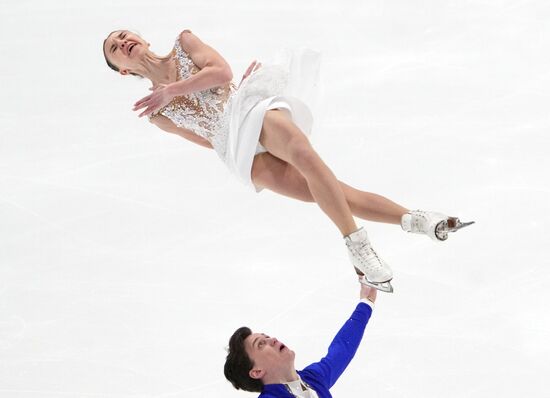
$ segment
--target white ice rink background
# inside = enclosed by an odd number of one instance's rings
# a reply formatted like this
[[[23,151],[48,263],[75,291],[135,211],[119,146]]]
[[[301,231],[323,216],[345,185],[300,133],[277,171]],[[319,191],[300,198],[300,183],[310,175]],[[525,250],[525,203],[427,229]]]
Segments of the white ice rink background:
[[[321,358],[334,334],[354,308],[359,290],[339,232],[314,205],[292,201],[266,191],[257,196],[238,183],[211,152],[157,129],[131,111],[133,102],[147,94],[148,83],[132,77],[122,78],[106,68],[101,49],[103,39],[112,30],[126,28],[140,32],[158,54],[168,53],[178,32],[187,27],[222,53],[239,77],[252,59],[266,60],[282,48],[309,46],[323,52],[322,95],[315,113],[313,144],[341,180],[387,196],[408,207],[443,211],[478,223],[439,245],[425,237],[406,235],[399,227],[364,222],[377,249],[393,268],[395,294],[381,294],[357,356],[333,390],[334,397],[546,397],[550,390],[549,232],[550,188],[550,4],[546,1],[489,0],[265,1],[74,1],[2,0],[0,7],[0,382],[1,398],[106,397],[250,397],[254,395],[233,390],[223,377],[224,349],[231,333],[242,324],[273,335],[295,350],[297,369]]]

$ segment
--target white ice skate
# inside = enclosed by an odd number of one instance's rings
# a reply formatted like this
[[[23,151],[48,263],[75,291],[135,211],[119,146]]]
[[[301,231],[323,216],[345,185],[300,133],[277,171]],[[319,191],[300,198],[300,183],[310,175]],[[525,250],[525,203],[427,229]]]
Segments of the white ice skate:
[[[392,272],[388,265],[379,257],[372,247],[368,238],[367,232],[362,227],[360,229],[344,237],[348,250],[351,261],[357,273],[360,277],[360,282],[367,285],[388,293],[393,292],[393,288],[390,282],[392,279]]]
[[[401,221],[401,226],[404,231],[414,233],[425,234],[435,241],[443,241],[447,239],[449,232],[455,232],[460,229],[475,223],[473,222],[461,222],[457,217],[450,217],[440,213],[417,210],[414,210],[402,216]]]

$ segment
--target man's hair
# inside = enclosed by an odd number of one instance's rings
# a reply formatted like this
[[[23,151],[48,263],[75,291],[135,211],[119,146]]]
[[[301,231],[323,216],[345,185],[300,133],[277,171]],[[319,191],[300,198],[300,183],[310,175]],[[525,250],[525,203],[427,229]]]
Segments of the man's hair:
[[[248,327],[241,327],[234,332],[229,341],[228,353],[224,367],[224,374],[227,380],[230,381],[234,388],[252,392],[261,392],[263,385],[261,380],[250,377],[249,372],[253,367],[253,363],[252,361],[246,352],[244,340],[253,333]]]

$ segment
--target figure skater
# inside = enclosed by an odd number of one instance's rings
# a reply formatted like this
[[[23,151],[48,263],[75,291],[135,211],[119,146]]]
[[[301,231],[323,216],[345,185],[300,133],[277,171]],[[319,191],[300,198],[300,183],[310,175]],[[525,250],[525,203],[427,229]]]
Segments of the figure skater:
[[[247,327],[242,327],[236,330],[230,339],[224,370],[225,377],[237,389],[253,392],[260,392],[259,398],[328,398],[332,396],[329,391],[344,371],[355,355],[372,312],[376,298],[376,290],[363,284],[360,291],[360,300],[351,316],[337,334],[329,346],[327,355],[318,362],[312,364],[297,372],[294,364],[295,352],[274,337],[270,337],[263,333],[254,333]]]
[[[104,56],[109,67],[124,76],[137,75],[150,80],[152,93],[136,102],[134,108],[158,127],[207,148],[213,148],[232,173],[257,191],[265,188],[288,197],[308,202],[315,202],[339,229],[344,238],[352,264],[364,283],[387,292],[392,292],[392,271],[374,250],[364,229],[357,226],[353,216],[372,221],[399,224],[405,231],[425,234],[436,240],[446,240],[449,233],[469,224],[439,213],[422,211],[411,211],[377,194],[361,191],[337,180],[335,176],[312,147],[306,135],[310,133],[313,117],[299,94],[311,91],[318,66],[319,58],[315,52],[305,51],[291,59],[289,70],[278,66],[262,66],[254,61],[245,73],[238,88],[232,82],[233,76],[231,68],[221,55],[188,30],[184,30],[177,38],[173,49],[167,56],[159,56],[149,50],[149,44],[137,34],[127,30],[117,30],[109,34],[103,44]]]

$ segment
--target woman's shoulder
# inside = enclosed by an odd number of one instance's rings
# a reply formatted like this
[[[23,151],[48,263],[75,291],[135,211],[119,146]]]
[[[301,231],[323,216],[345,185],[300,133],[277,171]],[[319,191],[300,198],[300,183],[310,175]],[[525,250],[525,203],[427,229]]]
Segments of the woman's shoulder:
[[[180,32],[178,36],[176,41],[184,50],[190,45],[194,35],[190,29],[184,29],[184,30]]]
[[[196,66],[192,58],[192,43],[190,46],[190,37],[193,36],[189,29],[184,29],[178,36],[175,42],[174,47],[172,51],[172,56],[178,61],[178,65],[179,75],[178,80],[189,77],[190,75],[195,73],[199,70]]]

